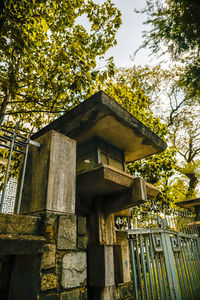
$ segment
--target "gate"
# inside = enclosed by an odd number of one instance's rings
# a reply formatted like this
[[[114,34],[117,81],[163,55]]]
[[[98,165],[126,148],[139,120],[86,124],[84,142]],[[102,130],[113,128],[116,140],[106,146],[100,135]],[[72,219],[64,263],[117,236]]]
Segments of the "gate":
[[[15,125],[14,131],[12,128],[8,128],[2,125],[3,119],[1,119],[0,122],[0,172],[1,184],[3,185],[2,190],[0,185],[0,213],[14,213],[14,208],[16,199],[17,185],[17,178],[13,177],[9,178],[13,171],[11,166],[15,161],[19,162],[22,158],[22,157],[15,155],[18,154],[22,154],[23,157],[23,164],[21,171],[21,181],[20,183],[16,209],[16,211],[19,215],[20,210],[21,200],[23,187],[26,168],[27,158],[28,157],[29,145],[33,145],[40,148],[40,144],[32,140],[31,141],[31,137],[33,129],[30,131],[28,136],[23,132],[19,129],[19,122]],[[13,159],[14,154],[16,159]]]
[[[177,232],[173,230],[168,230],[165,228],[153,229],[137,229],[128,231],[129,235],[129,241],[131,257],[133,284],[135,296],[135,300],[158,299],[167,299],[171,300],[180,299],[196,299],[194,300],[200,299],[200,243],[199,238],[192,235]]]

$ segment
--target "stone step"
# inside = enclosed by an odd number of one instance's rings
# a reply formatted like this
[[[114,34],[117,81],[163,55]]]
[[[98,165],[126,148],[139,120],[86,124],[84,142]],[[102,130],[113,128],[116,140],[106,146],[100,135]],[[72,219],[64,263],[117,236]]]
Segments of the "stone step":
[[[23,215],[9,214],[0,213],[0,234],[4,234],[25,235],[38,235],[38,232],[40,219],[39,217]]]
[[[43,245],[45,244],[46,240],[44,237],[31,235],[25,235],[5,234],[0,234],[0,255],[24,254],[42,253],[43,249]]]

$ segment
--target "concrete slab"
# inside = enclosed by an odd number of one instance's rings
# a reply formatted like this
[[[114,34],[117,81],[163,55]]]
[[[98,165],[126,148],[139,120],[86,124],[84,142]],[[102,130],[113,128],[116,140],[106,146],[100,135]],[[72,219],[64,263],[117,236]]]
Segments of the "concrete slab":
[[[122,191],[132,186],[135,179],[132,175],[116,169],[110,166],[100,165],[98,167],[85,173],[81,173],[77,175],[77,190],[79,194],[87,196],[102,195],[107,195],[116,192]],[[145,182],[148,197],[149,196],[156,196],[159,192],[158,188],[149,183]]]
[[[33,135],[33,139],[37,138],[43,134],[53,129],[76,140],[78,143],[82,143],[91,139],[92,137],[97,136],[101,137],[106,141],[115,146],[121,149],[125,152],[125,162],[131,162],[165,150],[167,146],[159,137],[127,111],[114,100],[102,91],[100,91],[62,116],[35,134]]]

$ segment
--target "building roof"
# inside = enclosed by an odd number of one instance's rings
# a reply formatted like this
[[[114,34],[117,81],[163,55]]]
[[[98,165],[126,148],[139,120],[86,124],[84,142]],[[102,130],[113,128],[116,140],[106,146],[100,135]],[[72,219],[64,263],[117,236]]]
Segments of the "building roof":
[[[191,208],[195,208],[195,206],[200,206],[200,198],[194,198],[196,199],[191,199],[180,202],[176,202],[175,204],[180,207],[183,208],[189,209]]]
[[[66,113],[33,135],[32,139],[34,139],[51,130],[55,130],[67,136],[76,140],[78,144],[88,141],[94,136],[98,136],[117,147],[121,149],[125,152],[125,162],[131,162],[162,151],[166,149],[167,144],[148,128],[127,111],[114,100],[101,90],[88,99]]]

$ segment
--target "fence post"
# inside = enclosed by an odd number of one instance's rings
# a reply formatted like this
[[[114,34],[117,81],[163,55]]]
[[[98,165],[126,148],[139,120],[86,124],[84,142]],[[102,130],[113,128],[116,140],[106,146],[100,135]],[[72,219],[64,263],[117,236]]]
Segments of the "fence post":
[[[163,251],[165,262],[166,269],[168,280],[169,285],[170,297],[171,299],[175,299],[177,300],[181,299],[180,289],[179,288],[179,284],[176,272],[176,268],[174,255],[170,238],[170,235],[167,233],[162,232],[161,235],[162,243],[163,247]]]

